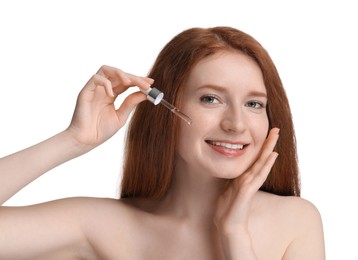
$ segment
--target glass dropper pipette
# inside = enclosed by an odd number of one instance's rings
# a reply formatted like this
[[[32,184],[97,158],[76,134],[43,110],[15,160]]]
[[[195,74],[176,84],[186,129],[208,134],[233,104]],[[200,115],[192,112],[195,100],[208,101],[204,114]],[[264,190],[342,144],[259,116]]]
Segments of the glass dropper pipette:
[[[155,88],[148,88],[150,89],[146,90],[141,89],[142,92],[147,95],[147,99],[153,103],[155,105],[161,104],[167,108],[173,113],[179,117],[183,120],[189,125],[191,125],[192,121],[188,116],[183,113],[177,108],[168,102],[162,97],[164,97],[164,93],[159,90]]]

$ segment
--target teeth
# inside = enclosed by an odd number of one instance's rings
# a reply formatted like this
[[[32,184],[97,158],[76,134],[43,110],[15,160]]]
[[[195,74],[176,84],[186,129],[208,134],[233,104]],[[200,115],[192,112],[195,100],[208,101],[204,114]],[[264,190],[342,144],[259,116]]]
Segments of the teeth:
[[[243,149],[243,145],[237,144],[233,144],[221,142],[217,142],[211,141],[210,144],[217,146],[225,147],[225,148],[237,150],[241,150]]]

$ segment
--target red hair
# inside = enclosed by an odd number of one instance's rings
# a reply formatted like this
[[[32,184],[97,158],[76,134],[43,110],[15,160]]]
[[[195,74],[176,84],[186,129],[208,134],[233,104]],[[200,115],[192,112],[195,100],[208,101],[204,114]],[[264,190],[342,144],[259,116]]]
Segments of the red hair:
[[[180,99],[182,95],[184,83],[187,79],[190,71],[198,62],[204,58],[224,50],[239,51],[249,56],[258,64],[262,71],[268,98],[267,114],[269,119],[270,127],[280,127],[280,137],[275,149],[280,154],[261,190],[280,195],[289,195],[300,196],[300,188],[295,137],[291,113],[287,97],[275,65],[266,51],[253,37],[239,30],[229,27],[215,27],[213,28],[194,28],[186,30],[174,37],[160,52],[148,76],[155,79],[154,86],[164,92],[166,100],[180,107]],[[172,116],[169,111],[161,106],[154,106],[148,102],[144,102],[137,106],[130,123],[127,134],[121,194],[121,198],[130,197],[142,197],[158,199],[165,195],[171,183],[174,166],[175,154],[179,125],[178,118]]]

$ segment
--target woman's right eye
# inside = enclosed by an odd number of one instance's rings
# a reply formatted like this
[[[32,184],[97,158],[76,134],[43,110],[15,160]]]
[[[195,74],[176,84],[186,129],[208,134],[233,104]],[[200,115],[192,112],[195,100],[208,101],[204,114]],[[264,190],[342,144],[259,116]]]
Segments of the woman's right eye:
[[[201,102],[211,104],[216,104],[221,103],[217,97],[210,95],[205,95],[201,97],[200,100]]]

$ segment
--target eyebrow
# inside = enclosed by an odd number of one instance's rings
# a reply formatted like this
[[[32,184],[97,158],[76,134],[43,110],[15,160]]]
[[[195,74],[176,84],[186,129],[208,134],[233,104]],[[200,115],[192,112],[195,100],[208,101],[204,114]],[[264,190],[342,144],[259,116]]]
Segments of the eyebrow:
[[[212,89],[218,91],[227,92],[227,89],[224,87],[217,85],[205,84],[207,85],[203,85],[197,88],[197,90],[204,89]],[[267,98],[267,94],[264,92],[258,91],[252,90],[254,91],[250,91],[247,96],[248,96],[260,97]]]

